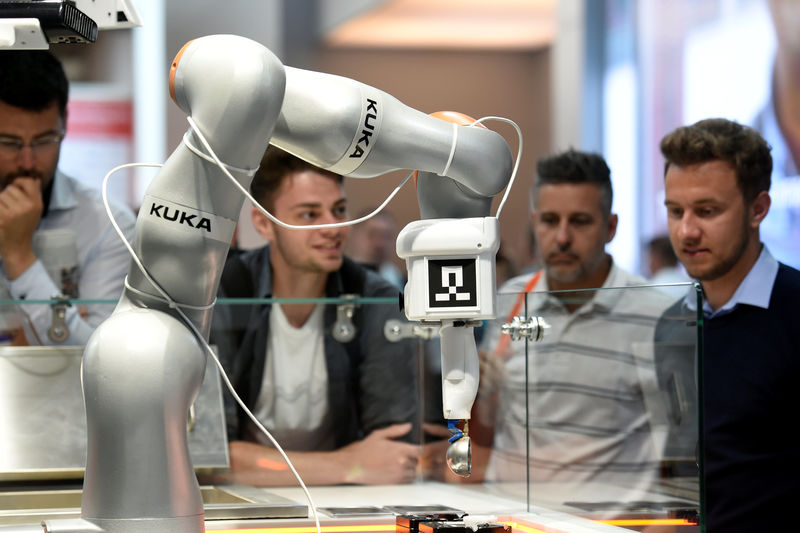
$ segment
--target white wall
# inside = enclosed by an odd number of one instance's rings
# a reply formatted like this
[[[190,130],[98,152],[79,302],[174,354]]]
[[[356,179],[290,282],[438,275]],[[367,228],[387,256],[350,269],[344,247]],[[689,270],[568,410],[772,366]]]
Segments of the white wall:
[[[580,150],[582,139],[582,104],[585,62],[584,51],[585,26],[584,24],[585,0],[559,0],[557,11],[557,35],[551,49],[551,89],[553,108],[551,119],[552,148],[555,153],[572,147]]]

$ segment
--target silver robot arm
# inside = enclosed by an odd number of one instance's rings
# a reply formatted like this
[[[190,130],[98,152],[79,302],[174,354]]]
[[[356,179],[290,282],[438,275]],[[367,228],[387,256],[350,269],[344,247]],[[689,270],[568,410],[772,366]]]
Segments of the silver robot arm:
[[[484,199],[485,214],[470,213],[466,216],[487,216],[491,199],[506,187],[511,173],[512,159],[508,146],[502,136],[486,128],[459,126],[423,113],[407,106],[385,92],[348,78],[327,74],[285,67],[287,87],[282,108],[270,142],[316,165],[350,177],[369,178],[397,169],[414,169],[449,177],[444,180],[457,185],[457,193],[430,199],[425,206],[424,218],[464,217],[465,207],[472,211],[473,198]]]
[[[82,376],[87,416],[87,461],[80,521],[48,521],[43,525],[48,533],[95,531],[136,533],[148,531],[203,532],[203,504],[189,455],[185,428],[186,414],[201,385],[206,356],[198,335],[207,338],[215,295],[243,199],[202,146],[200,138],[191,128],[148,188],[137,220],[135,249],[149,276],[133,263],[115,313],[98,327],[85,348]],[[345,78],[285,67],[268,49],[246,38],[218,34],[189,42],[172,62],[170,93],[184,112],[191,117],[225,167],[247,189],[267,144],[271,142],[315,164],[354,177],[372,177],[400,167],[421,169],[420,182],[446,180],[447,195],[421,201],[422,226],[406,228],[397,242],[415,277],[406,287],[406,311],[409,318],[440,321],[443,331],[460,330],[455,343],[441,339],[458,361],[448,380],[456,385],[457,418],[467,418],[477,385],[477,357],[466,317],[491,316],[494,300],[479,297],[472,309],[421,306],[428,276],[419,275],[421,264],[442,259],[476,259],[482,286],[494,290],[494,252],[497,248],[496,219],[488,218],[490,199],[504,188],[511,174],[511,154],[502,136],[483,128],[458,126],[409,108],[382,91]],[[469,220],[468,242],[452,247],[453,235],[444,233],[453,216]],[[193,327],[188,329],[180,314],[187,316]],[[430,244],[446,235],[445,243]]]
[[[113,314],[95,330],[84,351],[82,376],[87,418],[87,460],[82,503],[82,521],[97,529],[84,530],[130,533],[147,531],[196,532],[204,530],[202,498],[189,456],[186,432],[186,415],[202,384],[206,355],[200,341],[161,292],[168,294],[203,337],[207,337],[218,284],[243,200],[217,165],[192,151],[203,145],[191,128],[148,187],[137,220],[134,248],[150,277],[160,286],[160,290],[132,263],[125,289]],[[281,107],[286,77],[281,63],[272,53],[253,41],[233,36],[217,36],[188,43],[175,59],[170,76],[171,95],[186,114],[190,116],[237,181],[247,188],[271,135]],[[60,532],[63,524],[49,524],[46,531]]]

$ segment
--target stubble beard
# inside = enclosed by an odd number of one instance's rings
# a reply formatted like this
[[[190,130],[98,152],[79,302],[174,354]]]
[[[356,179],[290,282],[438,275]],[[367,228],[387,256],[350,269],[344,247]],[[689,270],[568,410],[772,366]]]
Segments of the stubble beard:
[[[597,259],[590,262],[582,260],[580,256],[569,250],[561,251],[571,254],[575,259],[577,263],[573,268],[567,271],[560,271],[555,267],[550,265],[547,259],[545,262],[547,275],[549,279],[565,284],[570,283],[576,283],[585,279],[593,272],[602,265],[606,257],[604,248],[597,253]]]
[[[547,265],[547,275],[549,279],[562,283],[573,283],[581,279],[585,276],[586,268],[580,261],[572,270],[564,271],[554,266]]]
[[[289,262],[296,270],[308,273],[319,274],[329,274],[340,269],[343,261],[341,254],[336,260],[327,260],[315,257],[312,255],[299,260]]]
[[[730,272],[733,268],[741,259],[750,243],[751,236],[747,229],[747,222],[743,219],[740,233],[738,234],[743,236],[734,252],[728,256],[723,258],[717,263],[710,266],[705,272],[696,269],[690,270],[687,267],[687,273],[692,277],[700,281],[713,281],[718,279]]]

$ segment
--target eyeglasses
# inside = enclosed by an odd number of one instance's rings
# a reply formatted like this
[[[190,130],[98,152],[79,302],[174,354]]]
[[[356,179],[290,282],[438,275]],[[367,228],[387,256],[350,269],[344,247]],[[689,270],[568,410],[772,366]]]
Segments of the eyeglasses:
[[[54,149],[63,139],[65,134],[63,131],[57,133],[47,134],[37,138],[28,143],[19,138],[13,137],[6,137],[0,136],[0,156],[7,158],[17,158],[24,147],[29,146],[35,156],[43,155]]]

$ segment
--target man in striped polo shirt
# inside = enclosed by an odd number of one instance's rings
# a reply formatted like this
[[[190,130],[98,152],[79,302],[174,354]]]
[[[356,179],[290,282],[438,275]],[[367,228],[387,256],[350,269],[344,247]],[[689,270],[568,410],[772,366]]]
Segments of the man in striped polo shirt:
[[[616,233],[618,217],[611,212],[612,190],[609,168],[600,155],[570,150],[539,161],[532,191],[532,222],[543,271],[514,278],[500,288],[499,315],[505,322],[512,315],[542,316],[549,326],[540,342],[527,344],[523,340],[509,342],[499,335],[499,327],[491,328],[485,348],[479,406],[487,404],[496,393],[496,409],[483,410],[494,413],[494,439],[485,479],[496,481],[524,481],[528,472],[533,486],[547,481],[549,489],[535,494],[559,502],[626,502],[642,499],[659,472],[660,448],[654,438],[644,390],[653,384],[652,343],[655,322],[672,299],[653,288],[638,288],[648,282],[619,268],[605,249]],[[490,368],[496,368],[501,379],[492,381]]]

